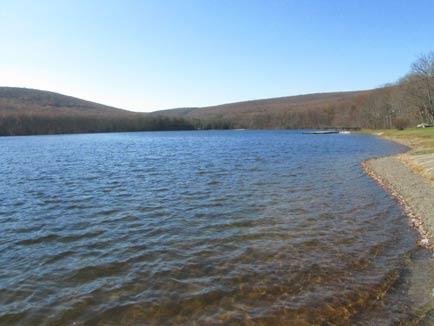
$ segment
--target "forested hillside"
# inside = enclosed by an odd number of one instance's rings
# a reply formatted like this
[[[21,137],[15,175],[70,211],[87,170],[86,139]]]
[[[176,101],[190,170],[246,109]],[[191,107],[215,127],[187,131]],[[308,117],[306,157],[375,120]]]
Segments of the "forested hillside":
[[[360,126],[357,114],[357,108],[372,91],[358,91],[354,92],[344,92],[313,94],[241,102],[201,108],[178,109],[155,112],[170,117],[181,117],[192,120],[199,129],[241,128],[256,129],[279,128],[316,128],[336,126],[356,127]]]
[[[137,113],[119,109],[55,93],[31,89],[6,87],[0,87],[0,135],[20,135],[43,134],[70,133],[97,132],[126,131],[167,130],[176,130],[193,129],[192,124],[181,118],[175,118],[155,116],[150,116],[143,113]]]
[[[336,127],[387,128],[414,126],[422,122],[430,124],[434,123],[434,53],[422,56],[412,64],[409,73],[397,82],[373,90],[348,92],[313,94],[242,102],[202,108],[185,108],[155,112],[170,117],[181,117],[191,119],[197,128],[203,129],[238,128],[313,128]]]
[[[30,89],[5,87],[0,87],[0,135],[22,135],[90,132],[133,131],[162,130],[217,129],[246,128],[250,129],[351,127],[372,128],[403,128],[421,123],[434,124],[434,53],[422,56],[412,64],[410,72],[397,82],[374,90],[312,94],[241,102],[201,108],[187,108],[159,111],[149,114],[127,111],[55,93]]]

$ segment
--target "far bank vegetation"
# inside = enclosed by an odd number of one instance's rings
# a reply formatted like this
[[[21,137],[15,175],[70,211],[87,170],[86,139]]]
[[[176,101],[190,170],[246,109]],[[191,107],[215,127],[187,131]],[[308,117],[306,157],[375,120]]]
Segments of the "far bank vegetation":
[[[180,116],[191,119],[197,129],[226,129],[235,128],[258,129],[281,128],[317,128],[338,127],[380,129],[396,128],[401,129],[423,123],[430,125],[434,124],[434,52],[425,55],[421,55],[411,66],[409,73],[396,82],[373,90],[348,92],[314,94],[234,103],[210,107],[162,111],[168,116]]]
[[[420,124],[432,125],[434,121],[434,51],[421,56],[412,64],[409,73],[396,82],[373,90],[312,94],[250,101],[200,108],[188,108],[159,111],[149,114],[127,111],[50,92],[19,88],[0,87],[0,135],[19,135],[122,131],[190,130],[195,129],[277,129],[336,128],[402,129]]]

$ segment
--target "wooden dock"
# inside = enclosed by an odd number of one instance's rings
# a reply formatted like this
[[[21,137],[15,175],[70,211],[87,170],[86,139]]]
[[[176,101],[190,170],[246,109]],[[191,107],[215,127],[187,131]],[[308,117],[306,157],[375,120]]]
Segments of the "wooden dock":
[[[337,134],[340,132],[337,130],[318,130],[316,131],[311,131],[303,132],[303,134]]]

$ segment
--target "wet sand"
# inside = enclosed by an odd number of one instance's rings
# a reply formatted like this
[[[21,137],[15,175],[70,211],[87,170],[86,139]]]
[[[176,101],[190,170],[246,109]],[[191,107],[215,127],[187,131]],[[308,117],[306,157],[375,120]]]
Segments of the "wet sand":
[[[363,163],[366,172],[395,197],[403,207],[409,218],[410,224],[419,231],[420,235],[419,244],[424,247],[433,249],[434,239],[434,188],[430,180],[422,174],[417,172],[408,166],[408,156],[399,155],[368,160]]]
[[[415,155],[407,154],[398,155],[368,160],[362,163],[366,173],[370,176],[395,198],[403,208],[409,219],[409,224],[419,232],[418,245],[429,250],[415,255],[408,261],[408,272],[405,283],[409,285],[405,292],[412,305],[414,312],[414,319],[407,323],[413,325],[434,325],[434,260],[431,252],[434,248],[434,188],[432,179],[424,166],[414,159]]]

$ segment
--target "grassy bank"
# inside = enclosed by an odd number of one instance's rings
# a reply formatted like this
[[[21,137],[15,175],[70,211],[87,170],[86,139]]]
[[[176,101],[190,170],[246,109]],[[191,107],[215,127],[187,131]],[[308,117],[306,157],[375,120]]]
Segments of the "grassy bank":
[[[430,128],[410,128],[402,130],[391,129],[379,130],[370,130],[369,133],[381,136],[398,142],[408,146],[412,149],[411,154],[423,154],[434,153],[434,127]]]

